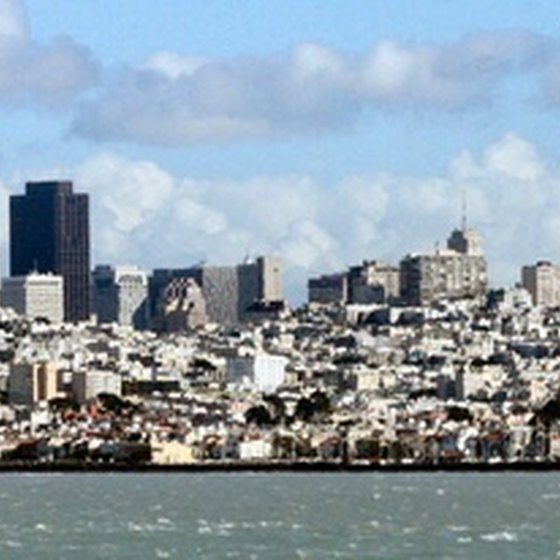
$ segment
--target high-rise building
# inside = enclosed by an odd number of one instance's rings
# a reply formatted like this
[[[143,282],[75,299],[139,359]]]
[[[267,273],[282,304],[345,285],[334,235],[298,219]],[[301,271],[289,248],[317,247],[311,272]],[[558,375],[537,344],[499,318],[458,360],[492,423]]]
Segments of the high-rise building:
[[[10,196],[10,276],[24,276],[32,272],[49,273],[62,276],[64,283],[64,320],[73,322],[89,319],[89,198],[87,194],[74,194],[71,181],[56,181],[52,182],[31,182],[26,184],[26,191],[24,195]]]
[[[345,271],[341,273],[331,274],[309,279],[307,284],[308,290],[308,299],[309,303],[326,304],[344,304],[348,303],[348,275]]]
[[[63,319],[63,281],[62,277],[49,274],[41,274],[33,273],[26,276],[11,277],[2,279],[2,288],[0,294],[0,302],[3,307],[10,307],[19,314],[30,319],[35,319],[39,318],[46,319],[53,323],[61,323]]]
[[[262,256],[253,261],[245,262],[236,267],[237,273],[238,295],[238,320],[245,321],[250,314],[250,309],[256,304],[266,304],[282,302],[282,282],[281,261],[277,258],[270,256]]]
[[[8,381],[8,394],[10,403],[26,405],[30,406],[41,401],[47,401],[57,396],[57,371],[56,366],[53,362],[47,361],[41,361],[34,363],[11,363]]]
[[[482,297],[486,294],[488,283],[487,262],[482,253],[480,240],[477,234],[471,230],[454,230],[448,241],[448,249],[428,255],[408,255],[400,262],[400,287],[402,301],[412,305],[426,305],[442,299],[454,299]]]
[[[533,305],[548,307],[555,307],[560,306],[560,267],[554,265],[548,261],[539,261],[533,266],[523,266],[521,274],[522,285],[531,295]]]
[[[348,274],[348,299],[350,303],[357,304],[383,303],[398,299],[400,291],[400,274],[399,267],[381,261],[371,260],[350,268]]]
[[[249,309],[253,304],[263,302],[282,301],[281,272],[281,265],[278,259],[271,257],[259,257],[256,261],[233,266],[209,266],[205,264],[183,269],[155,269],[150,280],[150,308],[152,324],[157,326],[161,321],[160,313],[162,308],[161,303],[165,296],[166,287],[175,279],[186,278],[194,279],[201,289],[205,302],[207,316],[209,321],[226,325],[234,325],[250,318]]]
[[[199,285],[193,278],[175,278],[168,283],[161,298],[158,316],[159,324],[155,325],[155,329],[160,331],[171,332],[183,331],[205,325],[208,321],[208,317],[206,311],[206,301]]]
[[[99,323],[110,323],[114,322],[124,326],[132,326],[138,329],[147,328],[147,307],[148,285],[147,276],[145,272],[134,266],[121,266],[113,267],[109,265],[97,265],[92,273],[91,292],[92,311],[96,314]]]

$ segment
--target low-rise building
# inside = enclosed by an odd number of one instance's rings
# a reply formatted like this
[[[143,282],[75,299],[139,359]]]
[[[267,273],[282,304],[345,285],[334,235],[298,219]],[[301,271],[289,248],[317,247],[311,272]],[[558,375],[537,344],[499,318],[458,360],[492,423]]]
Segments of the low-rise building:
[[[73,373],[72,378],[72,393],[76,401],[81,404],[85,403],[103,393],[111,394],[117,396],[122,396],[122,377],[118,374],[112,371],[100,370],[90,370],[86,371],[81,371]]]
[[[250,387],[257,391],[268,392],[274,392],[278,387],[284,383],[286,374],[286,366],[289,360],[282,356],[272,355],[264,353],[260,353],[250,356],[237,356],[228,358],[226,366],[226,381],[243,385]]]

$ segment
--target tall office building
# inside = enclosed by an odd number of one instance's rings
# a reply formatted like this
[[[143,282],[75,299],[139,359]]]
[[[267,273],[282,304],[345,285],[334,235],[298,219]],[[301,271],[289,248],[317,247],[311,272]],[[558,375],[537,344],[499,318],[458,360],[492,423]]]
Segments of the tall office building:
[[[26,184],[26,191],[24,195],[10,196],[10,276],[23,276],[32,272],[49,273],[62,276],[64,283],[64,320],[73,322],[89,319],[89,199],[87,194],[74,194],[71,181],[55,181],[53,182],[31,182]]]
[[[44,318],[54,323],[62,323],[64,311],[63,298],[63,281],[62,277],[49,274],[39,274],[34,273],[21,277],[14,276],[2,279],[0,295],[0,305],[11,308],[19,314],[30,319]]]
[[[434,254],[408,255],[400,262],[400,289],[402,301],[412,305],[428,305],[442,299],[456,299],[481,297],[485,295],[488,287],[488,278],[487,263],[482,251],[480,238],[476,232],[463,228],[452,233],[448,241],[448,250],[438,251]]]
[[[534,305],[546,307],[556,307],[560,306],[560,267],[556,266],[548,261],[539,261],[533,266],[523,266],[521,273],[522,286],[530,293]]]
[[[115,322],[124,326],[132,326],[137,329],[143,329],[147,327],[148,309],[147,310],[148,283],[146,273],[135,266],[121,266],[113,267],[109,265],[97,265],[92,274],[91,291],[91,302],[92,310],[97,316],[98,323],[108,323]]]
[[[234,325],[250,319],[249,307],[256,303],[280,302],[282,298],[281,271],[281,262],[272,256],[259,257],[255,262],[248,262],[235,266],[214,266],[202,265],[181,269],[155,269],[150,280],[150,308],[152,325],[160,324],[162,318],[158,316],[163,308],[160,304],[165,297],[166,288],[174,279],[187,278],[194,279],[202,291],[209,321],[225,325]]]

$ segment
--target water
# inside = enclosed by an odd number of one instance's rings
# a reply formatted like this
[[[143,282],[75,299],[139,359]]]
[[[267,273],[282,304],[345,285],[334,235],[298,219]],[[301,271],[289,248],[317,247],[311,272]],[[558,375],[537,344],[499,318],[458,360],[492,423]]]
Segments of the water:
[[[0,559],[214,559],[229,558],[250,559],[475,558],[560,558],[560,474],[479,474],[461,473],[401,474],[80,474],[40,475],[10,474],[0,475]]]

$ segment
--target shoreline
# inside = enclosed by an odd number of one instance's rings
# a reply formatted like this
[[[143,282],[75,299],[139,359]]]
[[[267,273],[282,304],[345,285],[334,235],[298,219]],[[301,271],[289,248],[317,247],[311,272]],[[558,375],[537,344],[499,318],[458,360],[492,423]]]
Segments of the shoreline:
[[[345,463],[323,462],[298,462],[282,463],[260,462],[212,462],[165,465],[151,464],[101,463],[63,462],[52,463],[15,462],[0,462],[0,473],[146,473],[238,473],[242,472],[285,473],[361,473],[375,472],[386,473],[472,472],[560,472],[560,462],[523,462],[501,463],[465,463],[411,464]]]

